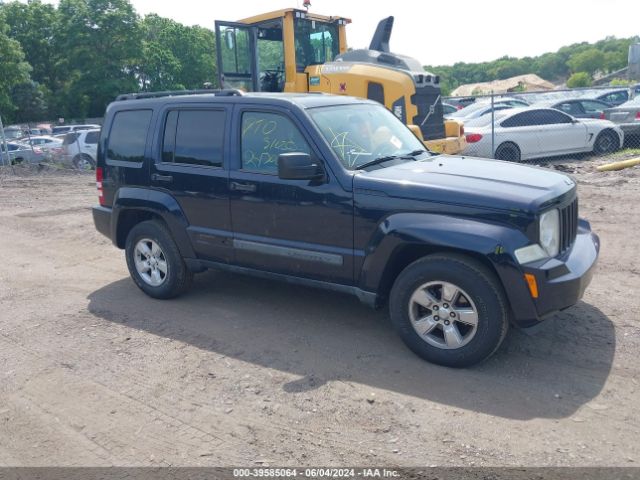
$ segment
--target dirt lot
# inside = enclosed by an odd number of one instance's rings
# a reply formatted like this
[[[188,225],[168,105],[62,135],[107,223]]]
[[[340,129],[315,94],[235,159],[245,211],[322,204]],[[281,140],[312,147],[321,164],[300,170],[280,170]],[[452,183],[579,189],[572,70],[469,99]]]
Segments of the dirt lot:
[[[582,303],[550,319],[536,332],[511,331],[499,353],[479,367],[460,371],[430,365],[416,358],[393,333],[385,311],[372,311],[347,296],[216,272],[199,275],[191,292],[176,301],[155,301],[143,295],[128,278],[123,253],[94,231],[89,208],[97,199],[92,176],[71,172],[3,172],[0,178],[0,465],[225,465],[248,466],[271,465],[528,465],[638,466],[640,445],[640,366],[637,360],[640,346],[640,259],[636,244],[640,227],[640,166],[621,172],[595,173],[593,165],[602,161],[584,160],[562,166],[575,173],[580,185],[581,211],[601,236],[602,252],[598,271]]]

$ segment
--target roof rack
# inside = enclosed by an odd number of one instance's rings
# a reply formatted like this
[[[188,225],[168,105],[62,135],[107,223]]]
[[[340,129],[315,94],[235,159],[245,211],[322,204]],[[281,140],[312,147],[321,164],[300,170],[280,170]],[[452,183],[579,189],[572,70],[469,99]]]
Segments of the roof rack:
[[[238,89],[198,89],[194,90],[180,90],[170,91],[148,92],[131,93],[118,95],[114,101],[134,100],[136,99],[157,98],[171,96],[181,96],[199,94],[212,94],[216,96],[240,96],[244,95],[244,92]]]

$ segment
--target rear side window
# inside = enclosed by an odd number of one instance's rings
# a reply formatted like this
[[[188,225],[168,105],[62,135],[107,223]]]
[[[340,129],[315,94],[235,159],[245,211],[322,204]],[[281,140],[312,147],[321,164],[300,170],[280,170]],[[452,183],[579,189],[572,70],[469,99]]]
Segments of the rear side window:
[[[147,135],[152,114],[152,110],[133,110],[131,111],[121,111],[117,113],[114,118],[109,136],[108,145],[106,150],[108,160],[114,160],[132,162],[143,162]]]
[[[166,118],[163,145],[162,161],[165,162],[216,167],[223,167],[223,146],[225,123],[225,112],[221,110],[175,110],[168,113]]]
[[[77,133],[72,133],[74,132],[66,134],[63,140],[63,145],[68,145],[73,143],[76,142],[77,139],[79,134]]]
[[[97,144],[98,142],[99,136],[99,132],[97,131],[91,131],[93,132],[88,132],[86,136],[85,143],[90,144]]]

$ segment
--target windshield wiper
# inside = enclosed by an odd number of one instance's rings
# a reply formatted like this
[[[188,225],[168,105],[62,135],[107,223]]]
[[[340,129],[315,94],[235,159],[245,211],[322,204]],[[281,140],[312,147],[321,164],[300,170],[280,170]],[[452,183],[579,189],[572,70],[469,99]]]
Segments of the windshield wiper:
[[[422,149],[418,149],[411,152],[402,154],[394,155],[389,155],[377,158],[368,162],[366,162],[358,166],[357,169],[362,169],[383,163],[387,161],[398,159],[410,160],[417,161],[416,157],[423,153],[431,153],[427,150]]]

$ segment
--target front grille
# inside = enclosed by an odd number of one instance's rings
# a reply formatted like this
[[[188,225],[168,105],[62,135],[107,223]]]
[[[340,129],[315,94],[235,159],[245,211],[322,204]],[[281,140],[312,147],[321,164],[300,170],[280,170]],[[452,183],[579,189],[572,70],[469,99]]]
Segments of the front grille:
[[[577,234],[578,220],[578,199],[576,198],[571,204],[559,210],[560,216],[560,253],[561,253],[569,249],[575,240]]]

